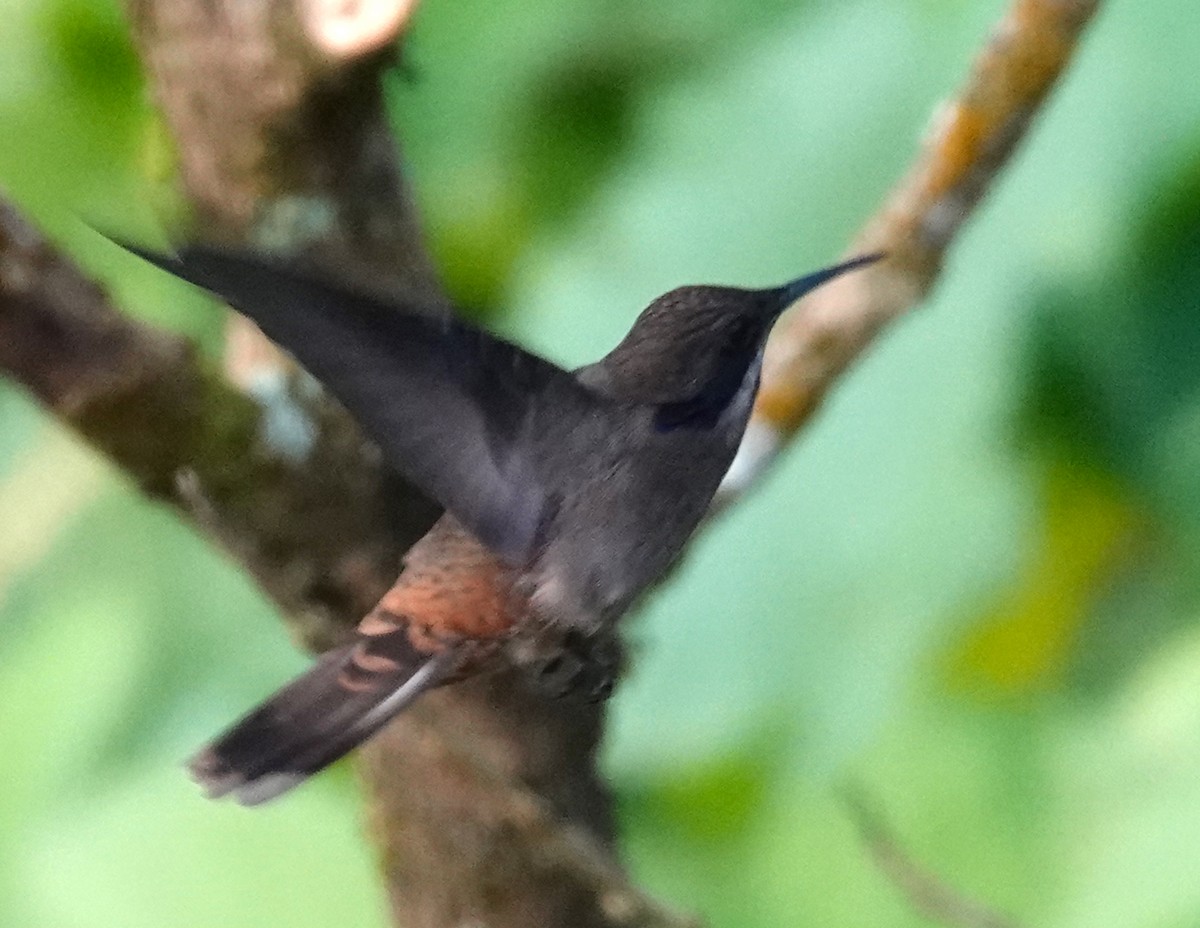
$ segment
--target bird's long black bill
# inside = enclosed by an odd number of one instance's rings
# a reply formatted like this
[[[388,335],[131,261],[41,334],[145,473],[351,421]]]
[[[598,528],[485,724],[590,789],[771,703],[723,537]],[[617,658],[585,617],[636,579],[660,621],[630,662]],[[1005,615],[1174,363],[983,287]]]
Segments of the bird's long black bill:
[[[875,263],[884,258],[885,253],[875,253],[857,257],[836,265],[814,272],[791,281],[780,288],[784,298],[784,306],[789,305],[808,293],[835,278],[849,272]]]

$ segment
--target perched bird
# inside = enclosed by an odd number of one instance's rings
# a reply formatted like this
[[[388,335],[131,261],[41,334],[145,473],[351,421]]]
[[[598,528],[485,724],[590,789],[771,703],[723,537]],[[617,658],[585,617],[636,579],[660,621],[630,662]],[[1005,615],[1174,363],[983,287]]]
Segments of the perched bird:
[[[182,245],[169,255],[126,244],[127,249],[166,271],[217,294],[290,353],[343,403],[393,467],[445,508],[447,515],[407,554],[400,580],[359,626],[355,641],[331,652],[195,756],[190,768],[212,796],[230,793],[250,805],[285,791],[358,745],[424,691],[473,671],[499,648],[532,655],[545,671],[586,678],[592,695],[604,696],[610,672],[603,659],[617,619],[667,570],[701,520],[740,443],[757,390],[765,341],[779,314],[812,288],[880,257],[864,256],[765,290],[695,285],[672,290],[650,303],[621,342],[599,361],[570,372],[455,317],[398,305],[267,257],[199,245]]]

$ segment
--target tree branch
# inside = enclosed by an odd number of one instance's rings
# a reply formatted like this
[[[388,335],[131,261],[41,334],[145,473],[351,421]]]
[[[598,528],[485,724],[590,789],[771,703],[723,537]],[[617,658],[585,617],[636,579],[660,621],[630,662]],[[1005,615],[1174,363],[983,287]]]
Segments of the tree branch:
[[[264,441],[264,409],[223,381],[218,370],[180,339],[136,322],[115,309],[100,289],[44,240],[9,205],[0,201],[0,369],[24,386],[52,412],[118,465],[146,494],[183,511],[215,536],[254,576],[272,598],[297,619],[298,629],[315,644],[328,643],[349,620],[370,606],[387,581],[361,579],[393,571],[400,550],[385,529],[379,511],[369,506],[379,467],[364,455],[356,472],[340,468],[347,447],[359,448],[356,435],[343,421],[312,405],[304,411],[317,421],[317,440],[302,466]]]
[[[246,17],[241,3],[191,0],[140,0],[131,7],[136,36],[163,111],[179,144],[183,185],[197,207],[201,234],[289,252],[304,251],[367,286],[431,305],[444,299],[423,244],[382,105],[378,75],[387,62],[374,43],[351,40],[347,22],[339,22],[339,48],[358,48],[331,60],[315,37],[331,34],[315,6],[304,7],[298,22],[289,3],[275,2],[260,16]],[[594,759],[602,729],[603,707],[566,704],[526,690],[523,678],[510,673],[432,693],[370,742],[359,754],[392,907],[398,924],[444,926],[480,918],[491,926],[673,924],[677,923],[621,880],[597,880],[597,873],[620,874],[611,849],[613,826],[609,792],[596,773]],[[362,469],[362,451],[347,447],[340,466],[351,475]],[[383,511],[386,500],[374,484],[368,494],[350,487],[368,506]],[[566,827],[572,835],[557,842],[563,854],[547,854],[547,837]],[[365,585],[375,593],[395,576],[392,564]],[[341,17],[342,6],[323,5],[327,16]]]
[[[338,408],[293,389],[279,395],[315,426],[315,443],[300,458],[271,442],[266,410],[231,388],[184,344],[117,315],[100,293],[8,210],[0,211],[0,366],[155,495],[188,512],[249,568],[285,612],[309,617],[307,638],[324,643],[364,612],[395,575],[397,557],[433,516],[409,490],[398,525],[377,457]],[[305,251],[369,286],[430,302],[443,298],[422,242],[383,110],[378,80],[388,46],[411,10],[412,0],[382,0],[239,3],[232,0],[129,0],[130,19],[160,105],[178,143],[182,185],[195,206],[201,235],[292,252]],[[371,815],[396,921],[412,928],[459,925],[476,918],[492,926],[681,926],[627,882],[613,856],[610,798],[593,765],[603,720],[601,709],[543,700],[507,673],[440,690],[423,699],[360,752]],[[753,430],[723,499],[731,500],[799,428],[840,373],[888,321],[908,309],[933,283],[944,251],[1014,147],[1068,58],[1096,0],[1018,0],[974,70],[963,93],[944,108],[921,159],[858,239],[854,251],[885,248],[892,258],[883,266],[824,289],[784,323],[771,347]]]
[[[1084,29],[1099,6],[1099,0],[1016,0],[999,23],[957,94],[938,107],[916,161],[858,233],[846,256],[883,251],[889,259],[869,269],[837,279],[802,300],[782,318],[772,334],[764,364],[762,384],[745,441],[716,501],[719,508],[731,503],[764,472],[819,407],[830,387],[851,362],[863,354],[886,325],[918,305],[935,285],[946,251],[1016,150],[1045,99],[1068,64]]]

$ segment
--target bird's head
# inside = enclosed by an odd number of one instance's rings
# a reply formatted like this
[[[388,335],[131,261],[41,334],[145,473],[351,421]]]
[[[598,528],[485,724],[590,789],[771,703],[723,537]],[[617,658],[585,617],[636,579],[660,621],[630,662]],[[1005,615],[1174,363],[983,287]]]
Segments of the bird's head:
[[[683,286],[658,297],[642,312],[625,338],[598,363],[580,372],[583,380],[624,402],[652,404],[697,403],[720,407],[735,394],[752,367],[757,373],[757,363],[770,331],[781,313],[805,294],[837,276],[880,259],[878,255],[868,255],[804,276],[777,287],[765,289],[745,289],[717,286]]]

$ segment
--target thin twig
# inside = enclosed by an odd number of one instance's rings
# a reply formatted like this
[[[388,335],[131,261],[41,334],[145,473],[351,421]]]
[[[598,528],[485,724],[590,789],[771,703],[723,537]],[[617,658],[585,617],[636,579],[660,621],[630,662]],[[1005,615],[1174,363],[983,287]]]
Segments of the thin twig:
[[[729,504],[758,479],[809,419],[844,369],[868,348],[883,327],[919,304],[936,283],[945,253],[1022,140],[1045,99],[1069,63],[1084,29],[1099,6],[1099,0],[1016,0],[994,31],[958,93],[937,108],[919,156],[876,213],[865,223],[846,255],[884,252],[889,259],[869,269],[835,280],[799,302],[778,324],[769,343],[760,393],[743,445],[717,500],[718,508]]]
[[[917,862],[904,848],[881,814],[871,803],[863,790],[855,786],[843,789],[843,800],[864,842],[879,868],[900,892],[916,912],[924,917],[952,928],[1022,928],[1018,922],[952,887],[937,875]]]

